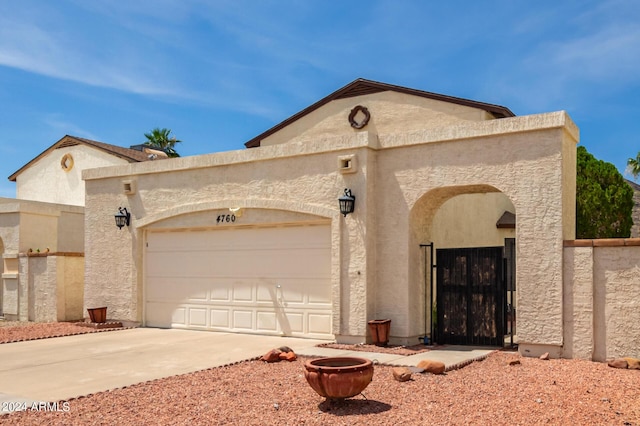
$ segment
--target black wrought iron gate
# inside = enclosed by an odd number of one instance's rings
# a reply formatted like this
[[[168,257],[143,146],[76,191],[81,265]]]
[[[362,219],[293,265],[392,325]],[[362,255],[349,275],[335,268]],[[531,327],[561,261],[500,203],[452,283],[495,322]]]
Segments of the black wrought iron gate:
[[[505,325],[506,295],[503,272],[503,247],[438,249],[436,253],[437,276],[436,291],[437,328],[436,342],[444,344],[477,345],[503,346],[504,341]]]

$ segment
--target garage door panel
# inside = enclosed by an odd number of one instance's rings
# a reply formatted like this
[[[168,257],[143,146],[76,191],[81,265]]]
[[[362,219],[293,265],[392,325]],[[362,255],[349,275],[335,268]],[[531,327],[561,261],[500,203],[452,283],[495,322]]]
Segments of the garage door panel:
[[[172,317],[172,326],[175,325],[185,325],[187,324],[186,320],[187,316],[187,309],[183,307],[177,307],[174,311]]]
[[[314,279],[294,279],[292,280],[280,280],[281,284],[281,292],[279,295],[284,302],[291,303],[311,304],[318,305],[316,308],[320,308],[320,304],[330,308],[331,302],[331,288],[326,284],[326,280]]]
[[[250,310],[233,310],[232,315],[233,319],[232,328],[238,329],[251,330],[255,328],[253,321],[253,312]]]
[[[220,309],[212,308],[210,311],[210,324],[213,328],[217,327],[225,329],[229,329],[231,327],[230,318],[230,313],[228,308],[224,309]]]
[[[188,308],[188,315],[189,321],[188,325],[191,326],[203,327],[207,326],[207,308]]]
[[[316,314],[310,313],[308,316],[308,333],[319,334],[325,334],[327,329],[331,329],[331,315],[323,314]]]
[[[187,322],[186,321],[187,315],[185,307],[181,307],[174,304],[154,303],[148,303],[146,313],[147,325],[154,327],[160,327],[185,326]]]
[[[304,303],[305,299],[304,288],[300,283],[296,283],[299,284],[295,287],[290,287],[286,285],[282,285],[281,292],[280,301],[284,303]]]
[[[157,278],[154,282],[154,286],[149,288],[147,292],[147,301],[159,301],[185,303],[191,301],[206,301],[208,298],[208,293],[205,286],[207,280],[203,279],[183,278]]]
[[[234,282],[232,288],[232,301],[241,302],[252,302],[255,300],[254,295],[254,289],[249,283],[245,282]]]
[[[290,313],[286,313],[286,325],[288,329],[286,334],[291,335],[304,334],[305,330],[304,324],[305,320],[304,317],[304,313],[288,312]]]
[[[332,295],[329,286],[324,286],[320,283],[316,281],[312,281],[308,284],[306,293],[308,297],[307,303],[311,304],[324,305],[331,306],[331,301]]]
[[[224,280],[214,280],[216,281],[209,280],[210,284],[210,300],[214,302],[227,302],[231,300],[230,295],[230,285]]]
[[[277,325],[276,314],[273,312],[265,312],[257,311],[257,324],[256,329],[260,331],[277,332]]]
[[[326,249],[322,250],[318,249],[314,250],[302,249],[296,250],[284,250],[281,254],[280,263],[280,267],[287,270],[289,277],[306,277],[329,278],[330,272],[326,267],[326,263],[317,261],[325,257]]]
[[[268,281],[258,281],[256,285],[256,301],[260,303],[274,303],[277,299],[277,289],[276,284]]]
[[[331,337],[331,261],[330,226],[296,226],[288,227],[228,229],[203,231],[147,232],[146,268],[145,272],[146,324],[153,326],[174,327],[291,335],[305,337]]]

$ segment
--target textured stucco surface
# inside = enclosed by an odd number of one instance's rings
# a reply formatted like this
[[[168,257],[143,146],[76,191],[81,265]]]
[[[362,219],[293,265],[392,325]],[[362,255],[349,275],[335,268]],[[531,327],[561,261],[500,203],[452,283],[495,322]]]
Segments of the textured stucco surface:
[[[343,341],[365,339],[368,319],[392,318],[392,338],[412,342],[424,329],[424,280],[421,275],[423,261],[419,244],[433,240],[433,221],[439,207],[451,198],[464,194],[502,193],[518,213],[517,242],[519,299],[518,334],[521,342],[562,346],[562,245],[564,229],[575,227],[566,187],[578,137],[576,128],[564,112],[497,120],[479,121],[487,116],[461,117],[464,111],[451,111],[452,121],[443,120],[438,110],[432,123],[422,115],[434,105],[414,105],[414,99],[379,99],[367,105],[372,114],[372,124],[359,132],[349,127],[344,113],[367,97],[340,100],[316,111],[313,123],[301,122],[272,136],[274,142],[286,142],[254,149],[88,170],[83,175],[86,180],[86,269],[85,307],[107,305],[117,318],[142,320],[144,231],[151,226],[181,229],[216,228],[215,217],[233,207],[243,207],[243,218],[234,226],[250,226],[262,223],[299,223],[307,221],[330,221],[332,237],[333,328],[337,337]],[[357,197],[355,212],[343,219],[337,212],[337,198],[349,187]],[[121,205],[132,211],[132,226],[119,230],[113,225],[113,215]],[[341,173],[338,159],[351,154],[358,160],[355,173]],[[136,192],[127,196],[122,189],[124,180],[135,180]],[[394,121],[397,107],[404,103],[400,121]]]
[[[296,141],[302,141],[330,136],[344,132],[345,126],[348,122],[347,117],[354,106],[359,105],[366,107],[371,113],[371,119],[366,128],[369,132],[380,134],[394,133],[400,129],[404,132],[444,127],[469,121],[479,121],[491,119],[485,111],[470,107],[421,97],[410,97],[399,93],[387,91],[369,95],[337,100],[305,116],[278,132],[262,140],[260,146],[265,146]]]
[[[29,268],[26,261],[19,260],[19,255],[29,251],[45,253],[48,249],[50,253],[57,252],[70,252],[81,253],[84,249],[84,207],[11,199],[0,199],[0,241],[2,241],[4,270],[2,277],[2,311],[6,315],[26,320],[31,317],[42,316],[51,319],[50,313],[32,312],[36,304],[28,297],[34,298],[36,293],[28,293]],[[54,299],[51,303],[55,306],[55,293],[50,293],[45,287],[46,296],[53,294]],[[80,278],[84,275],[83,267],[80,267]]]
[[[128,163],[127,161],[95,148],[84,145],[76,145],[69,147],[63,147],[54,150],[31,165],[16,177],[16,198],[20,199],[72,205],[83,206],[84,202],[85,187],[82,178],[82,170],[90,168],[101,167]],[[61,166],[61,161],[66,154],[72,155],[73,167],[65,171]]]
[[[432,227],[432,240],[437,248],[482,247],[503,246],[505,238],[516,238],[515,229],[496,228],[496,223],[505,211],[516,213],[515,208],[509,199],[503,193],[491,192],[492,193],[468,194],[459,195],[449,199],[439,208],[434,217]]]
[[[638,324],[640,324],[640,300],[637,296],[640,292],[640,245],[631,247],[594,247],[594,282],[596,297],[594,304],[594,331],[595,337],[594,360],[602,361],[616,357],[629,356],[640,357],[640,333],[638,333]]]
[[[19,319],[40,322],[50,322],[83,319],[83,293],[84,259],[81,255],[68,255],[53,253],[32,256],[23,255],[19,257],[21,278],[19,284],[20,311],[18,315]]]
[[[593,271],[593,247],[565,247],[564,252],[564,328],[565,338],[563,352],[563,356],[567,358],[577,358],[590,360],[593,358],[594,334],[594,294]]]
[[[636,296],[640,290],[640,239],[619,239],[615,240],[580,240],[567,242],[565,249],[565,345],[563,357],[582,358],[603,361],[619,357],[637,357],[640,353],[640,335],[637,331],[637,325],[640,320],[640,302]]]

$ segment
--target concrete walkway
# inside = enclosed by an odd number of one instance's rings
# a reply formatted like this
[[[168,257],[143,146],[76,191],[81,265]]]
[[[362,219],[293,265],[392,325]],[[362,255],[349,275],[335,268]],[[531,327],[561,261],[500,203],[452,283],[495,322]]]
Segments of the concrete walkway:
[[[216,367],[261,356],[269,350],[285,345],[291,347],[298,355],[315,356],[354,356],[368,358],[383,364],[414,366],[422,359],[442,360],[447,367],[488,355],[494,349],[476,349],[465,347],[448,347],[411,356],[406,356],[338,350],[318,347],[322,340],[170,329],[137,328],[127,330],[71,336],[6,344],[0,344],[0,411],[6,411],[9,402],[54,402],[126,386],[142,382]]]

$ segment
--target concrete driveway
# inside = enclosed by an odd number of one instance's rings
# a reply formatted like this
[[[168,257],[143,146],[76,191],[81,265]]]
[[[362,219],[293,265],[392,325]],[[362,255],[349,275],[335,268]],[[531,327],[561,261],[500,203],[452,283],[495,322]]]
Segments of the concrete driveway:
[[[263,355],[270,349],[285,345],[290,347],[298,353],[325,341],[293,338],[169,329],[137,328],[126,330],[88,334],[5,344],[0,345],[0,401],[53,402],[152,380],[228,364]]]
[[[463,347],[449,347],[409,356],[328,349],[316,346],[327,341],[320,340],[215,332],[148,328],[131,329],[5,344],[0,344],[0,414],[7,406],[6,402],[54,402],[122,387],[138,383],[225,365],[261,356],[271,349],[286,345],[300,355],[315,356],[353,356],[369,358],[383,364],[415,366],[422,359],[439,360],[450,366],[485,356],[494,349]]]

